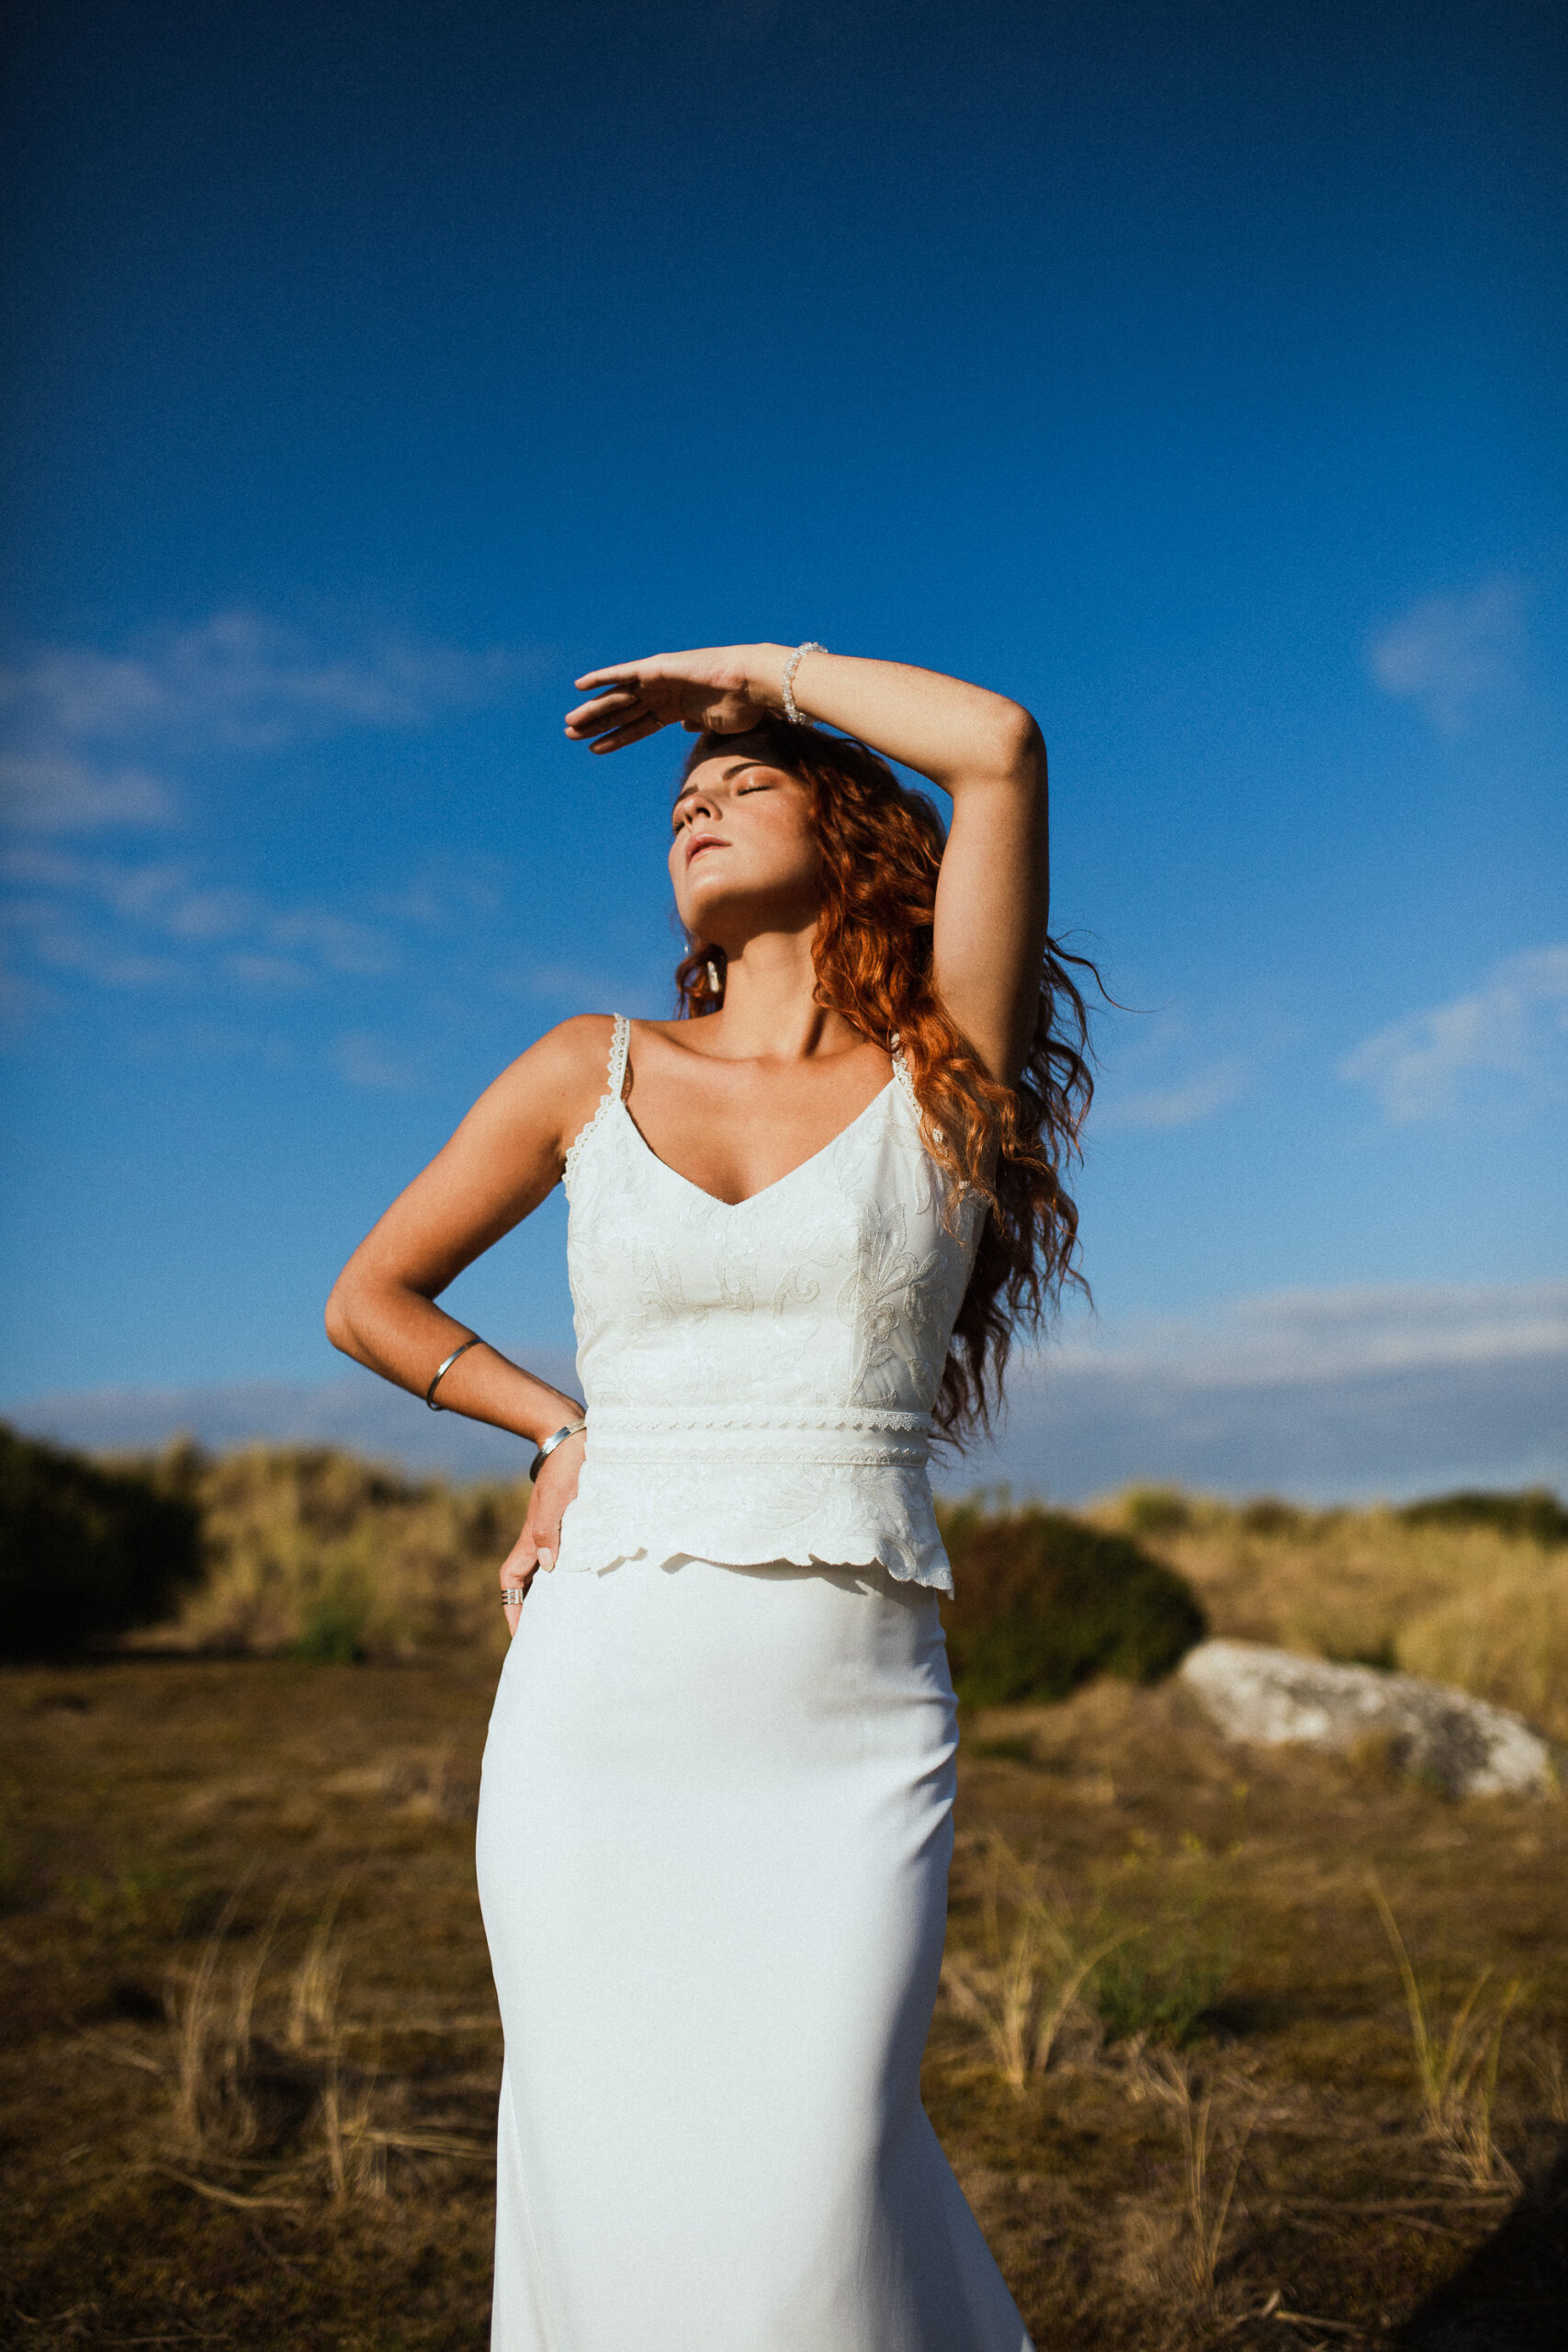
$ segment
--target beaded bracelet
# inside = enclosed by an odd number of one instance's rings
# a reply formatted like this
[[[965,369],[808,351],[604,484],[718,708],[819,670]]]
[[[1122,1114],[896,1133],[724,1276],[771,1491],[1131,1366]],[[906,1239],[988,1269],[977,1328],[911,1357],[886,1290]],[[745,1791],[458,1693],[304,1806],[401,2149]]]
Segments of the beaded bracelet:
[[[783,701],[784,716],[791,725],[799,725],[804,723],[793,692],[795,676],[805,655],[811,652],[826,653],[829,649],[814,641],[806,641],[796,648],[787,663],[784,680]]]

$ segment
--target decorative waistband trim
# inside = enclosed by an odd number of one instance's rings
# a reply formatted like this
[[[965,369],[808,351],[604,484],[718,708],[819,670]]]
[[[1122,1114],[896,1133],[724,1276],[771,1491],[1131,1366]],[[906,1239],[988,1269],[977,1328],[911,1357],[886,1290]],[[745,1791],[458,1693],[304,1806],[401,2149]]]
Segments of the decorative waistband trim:
[[[705,1403],[671,1407],[593,1402],[591,1397],[588,1408],[590,1435],[638,1436],[670,1432],[770,1431],[821,1433],[897,1432],[928,1439],[931,1430],[931,1413],[882,1407],[819,1403],[796,1406],[756,1406]]]

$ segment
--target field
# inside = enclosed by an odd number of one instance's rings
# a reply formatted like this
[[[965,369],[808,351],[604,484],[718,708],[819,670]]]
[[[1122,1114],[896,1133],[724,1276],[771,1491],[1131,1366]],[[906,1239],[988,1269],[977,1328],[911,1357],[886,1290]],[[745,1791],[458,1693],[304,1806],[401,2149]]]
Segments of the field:
[[[1375,1749],[1343,1759],[1225,1747],[1174,1683],[1097,1681],[1058,1704],[981,1712],[964,1721],[948,1969],[926,2066],[927,2105],[1043,2351],[1172,2352],[1207,2345],[1515,2352],[1561,2346],[1568,2291],[1568,1807],[1557,1801],[1453,1803],[1400,1780]],[[310,1656],[249,1655],[152,1654],[6,1671],[4,1962],[6,1979],[5,2341],[21,2346],[230,2344],[242,2346],[481,2348],[488,2312],[491,2136],[501,2046],[473,1883],[472,1821],[494,1659],[479,1643],[339,1665],[319,1611]],[[1403,1662],[1412,1627],[1500,1696],[1543,1674],[1538,1722],[1562,1703],[1553,1660],[1562,1553],[1461,1531],[1428,1538],[1365,1514],[1284,1523],[1126,1498],[1101,1517],[1141,1532],[1200,1589],[1216,1629]],[[1504,1590],[1495,1623],[1477,1595]]]

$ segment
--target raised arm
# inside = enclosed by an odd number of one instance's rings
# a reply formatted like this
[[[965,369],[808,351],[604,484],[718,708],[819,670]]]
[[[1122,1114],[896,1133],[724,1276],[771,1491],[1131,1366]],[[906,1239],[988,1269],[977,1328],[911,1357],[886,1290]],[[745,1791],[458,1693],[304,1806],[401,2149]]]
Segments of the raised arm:
[[[953,812],[936,898],[933,978],[947,1012],[995,1075],[1011,1084],[1022,1067],[1038,1009],[1049,899],[1047,785],[1045,746],[1031,713],[1007,697],[940,673],[899,663],[812,650],[795,662],[792,695],[801,715],[840,729],[930,780],[953,799]],[[675,722],[694,732],[738,733],[782,713],[794,648],[765,644],[666,653],[592,672],[576,682],[592,698],[568,715],[567,732],[600,752],[613,751]]]

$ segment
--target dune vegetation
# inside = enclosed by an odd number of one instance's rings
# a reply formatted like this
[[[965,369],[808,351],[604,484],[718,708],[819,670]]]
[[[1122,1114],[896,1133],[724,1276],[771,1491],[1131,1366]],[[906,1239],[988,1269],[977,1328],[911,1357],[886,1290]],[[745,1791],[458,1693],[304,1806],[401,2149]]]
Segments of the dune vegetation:
[[[1568,2299],[1568,1806],[1558,1798],[1451,1800],[1399,1774],[1386,1756],[1230,1747],[1168,1670],[1201,1628],[1451,1676],[1560,1727],[1564,1688],[1562,1514],[1552,1498],[1473,1498],[1466,1507],[1308,1514],[1274,1501],[1236,1508],[1145,1489],[1081,1514],[955,1505],[944,1512],[961,1581],[948,1632],[964,1704],[947,1954],[923,2080],[929,2110],[1040,2344],[1084,2352],[1198,2352],[1199,2346],[1531,2350]],[[319,1449],[256,1449],[213,1461],[186,1447],[116,1473],[186,1502],[201,1532],[198,1574],[168,1593],[161,1625],[121,1615],[85,1653],[12,1664],[0,1676],[0,1962],[10,2039],[0,2057],[10,2193],[0,2209],[0,2326],[6,2341],[46,2347],[139,2341],[393,2352],[482,2352],[487,2329],[491,2140],[502,2046],[472,1876],[473,1820],[486,1716],[504,1634],[492,1580],[526,1490],[451,1490]]]
[[[1112,1498],[1088,1514],[1095,1525],[1132,1535],[1188,1581],[1216,1635],[1265,1642],[1335,1659],[1403,1670],[1446,1681],[1513,1710],[1560,1742],[1568,1743],[1568,1511],[1543,1489],[1517,1496],[1458,1496],[1404,1507],[1311,1511],[1269,1498],[1236,1506],[1145,1487]]]
[[[944,1615],[959,1694],[972,1704],[1062,1697],[1099,1672],[1156,1679],[1207,1632],[1435,1678],[1508,1707],[1568,1745],[1568,1512],[1549,1492],[1442,1498],[1405,1507],[1313,1511],[1270,1498],[1237,1505],[1145,1487],[1074,1513],[949,1500],[938,1510],[960,1577]],[[38,1457],[31,1484],[98,1478],[123,1498],[141,1489],[175,1571],[151,1575],[151,1606],[129,1600],[123,1562],[101,1625],[75,1583],[62,1582],[57,1639],[67,1645],[82,1628],[156,1649],[219,1656],[299,1656],[325,1662],[502,1656],[505,1638],[491,1580],[526,1510],[527,1482],[455,1487],[323,1447],[256,1445],[215,1457],[178,1442],[156,1458],[94,1465],[4,1436],[13,1484],[24,1457]],[[182,1510],[198,1531],[198,1560],[185,1556]],[[40,1605],[29,1600],[29,1654],[39,1653]]]

